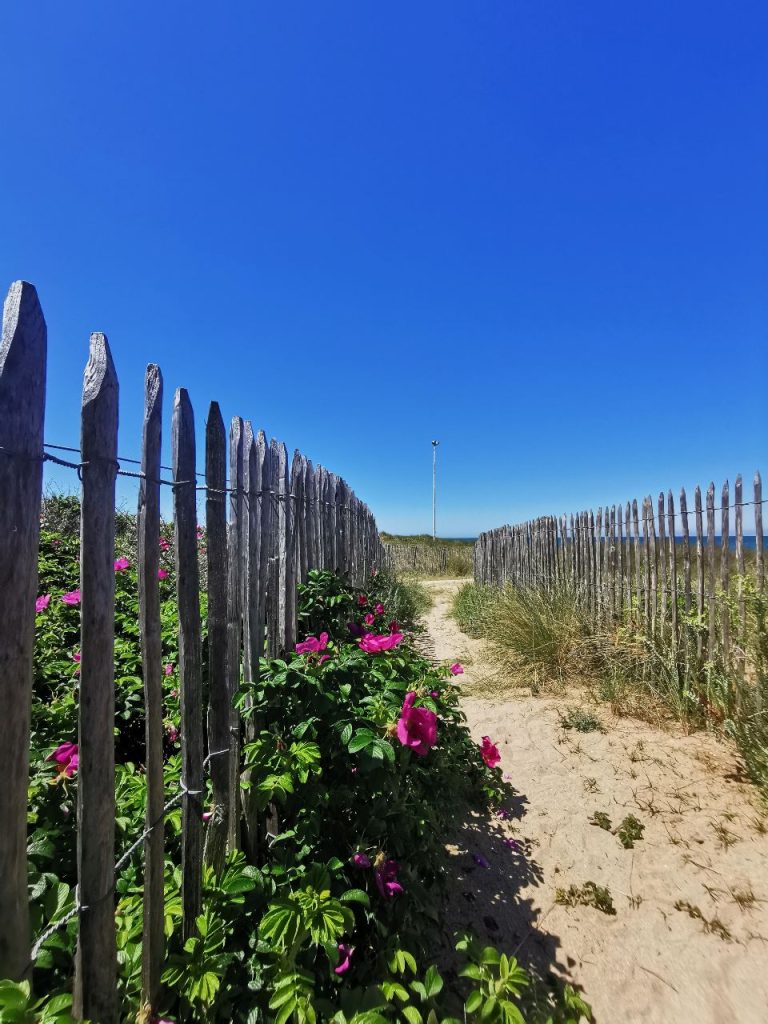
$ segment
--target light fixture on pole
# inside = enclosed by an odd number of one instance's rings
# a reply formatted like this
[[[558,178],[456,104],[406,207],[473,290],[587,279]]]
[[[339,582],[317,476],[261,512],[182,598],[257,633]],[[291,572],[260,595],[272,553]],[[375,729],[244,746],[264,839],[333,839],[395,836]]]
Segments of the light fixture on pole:
[[[441,443],[437,440],[432,440],[433,452],[433,468],[432,521],[432,538],[434,542],[436,538],[436,460],[437,446]]]

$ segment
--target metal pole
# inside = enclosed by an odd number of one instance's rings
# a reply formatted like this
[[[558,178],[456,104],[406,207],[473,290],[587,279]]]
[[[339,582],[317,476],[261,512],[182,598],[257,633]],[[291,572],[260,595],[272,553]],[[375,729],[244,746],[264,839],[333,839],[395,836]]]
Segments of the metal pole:
[[[433,452],[433,478],[432,523],[432,538],[434,543],[436,537],[436,457],[437,447],[440,442],[436,440],[432,440]]]

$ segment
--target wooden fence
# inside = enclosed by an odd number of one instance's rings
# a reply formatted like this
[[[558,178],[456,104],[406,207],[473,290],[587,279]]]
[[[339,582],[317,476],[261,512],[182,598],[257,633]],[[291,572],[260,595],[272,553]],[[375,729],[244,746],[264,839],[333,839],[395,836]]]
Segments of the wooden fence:
[[[385,565],[396,572],[433,576],[445,576],[449,575],[459,577],[471,575],[472,570],[472,544],[441,544],[437,542],[433,544],[401,544],[384,542]]]
[[[138,477],[138,588],[146,715],[147,827],[137,846],[144,848],[143,1000],[155,1010],[163,961],[163,817],[169,808],[163,788],[160,596],[158,584],[161,486],[172,487],[179,628],[179,665],[181,700],[181,792],[170,800],[182,805],[182,892],[184,933],[190,935],[200,908],[203,858],[215,864],[245,836],[252,853],[259,831],[248,802],[242,809],[239,784],[242,724],[232,702],[241,680],[253,681],[261,657],[292,649],[296,639],[296,586],[312,568],[329,569],[361,586],[381,560],[382,552],[374,517],[344,481],[296,451],[290,466],[285,445],[254,431],[250,422],[235,417],[227,434],[217,403],[211,403],[205,428],[205,474],[197,474],[193,407],[185,389],[176,390],[171,421],[172,463],[169,479],[160,464],[163,384],[158,366],[147,367],[140,474],[122,470],[118,455],[118,381],[106,336],[93,333],[84,379],[79,461],[68,463],[45,450],[44,429],[47,335],[35,287],[17,281],[6,297],[0,353],[0,676],[3,694],[0,737],[6,765],[0,800],[0,978],[27,978],[41,940],[31,947],[27,885],[27,798],[39,527],[43,463],[48,460],[76,469],[81,479],[81,645],[79,723],[77,891],[78,942],[75,966],[75,1015],[104,1024],[117,1020],[115,901],[114,687],[114,591],[115,485],[118,474]],[[197,492],[205,492],[209,702],[204,708],[197,526]],[[210,767],[214,806],[203,849],[202,806],[206,769]]]
[[[512,526],[504,526],[480,535],[474,547],[474,577],[478,583],[498,585],[506,583],[523,588],[570,586],[577,601],[601,622],[616,623],[630,618],[653,636],[673,638],[679,646],[683,621],[694,638],[697,660],[731,667],[740,657],[738,646],[746,625],[746,584],[747,562],[758,594],[765,593],[762,479],[758,471],[753,480],[753,498],[744,500],[742,478],[737,475],[732,499],[728,482],[723,485],[718,506],[713,482],[707,490],[703,507],[700,487],[695,490],[693,511],[689,510],[685,489],[681,490],[677,510],[672,492],[659,494],[656,505],[649,495],[638,505],[638,500],[570,515],[544,517]],[[743,508],[754,507],[755,553],[744,551]],[[719,513],[720,533],[716,535],[716,513]],[[730,547],[730,537],[735,536],[735,551]]]

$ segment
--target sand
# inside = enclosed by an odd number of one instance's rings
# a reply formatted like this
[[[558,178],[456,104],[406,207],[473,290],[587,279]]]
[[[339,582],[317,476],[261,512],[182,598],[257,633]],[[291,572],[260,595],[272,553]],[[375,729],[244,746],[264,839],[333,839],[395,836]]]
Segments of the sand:
[[[494,671],[483,655],[482,643],[464,636],[448,613],[458,581],[427,582],[436,600],[425,619],[435,658],[468,662],[462,682],[462,702],[473,736],[490,735],[502,753],[502,768],[512,788],[508,820],[478,816],[465,822],[451,839],[457,883],[448,913],[454,927],[472,926],[484,938],[574,985],[592,1006],[597,1024],[640,1022],[647,1024],[767,1024],[768,1010],[768,823],[755,790],[741,773],[734,750],[706,735],[660,730],[637,720],[613,717],[606,705],[589,705],[604,723],[606,732],[581,733],[561,728],[561,716],[574,706],[587,707],[585,696],[564,700],[500,686],[501,697],[489,697],[482,680]],[[589,881],[609,889],[616,913],[611,916],[589,906],[564,907],[555,903],[556,890]],[[644,837],[626,850],[615,835],[588,822],[598,810],[606,813],[615,827],[630,813],[644,825]],[[478,866],[472,855],[484,857],[490,867]],[[519,846],[510,849],[502,840],[511,836]]]

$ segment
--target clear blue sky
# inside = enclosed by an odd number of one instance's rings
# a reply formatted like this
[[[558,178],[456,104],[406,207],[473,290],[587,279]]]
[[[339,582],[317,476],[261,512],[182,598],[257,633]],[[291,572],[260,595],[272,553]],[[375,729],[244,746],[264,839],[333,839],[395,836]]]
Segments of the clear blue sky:
[[[173,387],[189,388],[201,428],[211,399],[345,476],[387,530],[422,531],[431,523],[431,438],[440,438],[439,531],[453,537],[539,514],[570,511],[673,487],[768,470],[768,4],[753,2],[537,2],[297,3],[43,0],[4,5],[0,83],[3,102],[0,171],[0,282],[24,277],[37,285],[50,328],[48,439],[77,442],[79,398],[89,330],[107,331],[122,384],[120,451],[138,453],[144,365],[155,360],[163,367],[169,411]]]

